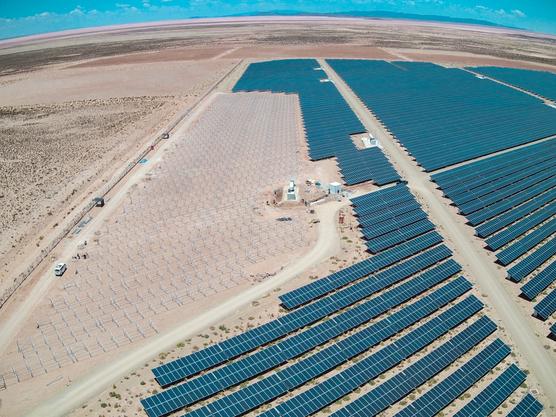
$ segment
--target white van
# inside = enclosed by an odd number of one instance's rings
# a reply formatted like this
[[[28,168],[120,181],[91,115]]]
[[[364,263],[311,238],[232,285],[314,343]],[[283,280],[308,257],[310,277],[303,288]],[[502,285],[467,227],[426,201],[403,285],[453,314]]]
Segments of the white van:
[[[61,276],[65,273],[67,269],[67,265],[64,263],[59,263],[55,266],[54,271],[54,272],[56,276]]]

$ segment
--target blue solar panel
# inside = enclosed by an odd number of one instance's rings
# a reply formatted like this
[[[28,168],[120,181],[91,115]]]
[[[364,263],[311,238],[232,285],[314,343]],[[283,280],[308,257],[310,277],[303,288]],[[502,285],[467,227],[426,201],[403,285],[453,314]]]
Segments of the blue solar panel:
[[[206,416],[224,416],[229,417],[243,414],[265,403],[278,397],[328,371],[370,348],[430,314],[442,306],[469,290],[471,286],[468,281],[461,277],[386,318],[370,326],[351,336],[332,345],[261,380],[255,382],[240,390],[219,399],[203,407],[186,414],[191,417]]]
[[[374,273],[395,263],[401,261],[441,242],[443,240],[437,232],[431,232],[421,236],[367,259],[299,288],[284,294],[279,297],[283,305],[288,308],[292,309],[324,295],[362,278],[370,274]]]
[[[372,279],[365,280],[312,303],[277,319],[222,342],[152,369],[155,377],[162,387],[168,385],[227,361],[277,339],[314,322],[377,292],[405,278],[426,267],[437,263],[441,252],[435,251],[431,256],[423,254],[417,262],[411,262],[397,268],[378,275]],[[456,262],[451,259],[422,274],[427,279],[442,277],[446,278],[459,272],[461,268]]]
[[[143,400],[142,403],[149,417],[159,417],[194,403],[244,381],[300,355],[368,321],[409,300],[414,296],[422,291],[423,283],[426,279],[423,274],[407,282],[351,309],[338,314],[330,320],[318,323],[312,327],[270,346],[261,349],[251,355],[185,383]]]
[[[551,326],[550,330],[552,335],[556,337],[556,323],[555,323]]]
[[[554,289],[543,299],[534,307],[535,315],[543,320],[547,320],[556,310],[556,289]]]
[[[534,93],[556,102],[556,74],[544,71],[499,67],[473,67],[471,70],[506,83]]]
[[[419,163],[428,171],[433,170],[553,135],[556,131],[556,110],[543,104],[540,100],[489,80],[482,80],[463,70],[438,66],[430,63],[332,59],[327,61],[365,104]]]
[[[532,249],[547,238],[554,235],[556,231],[556,218],[549,221],[536,229],[523,238],[507,247],[496,255],[499,262],[503,265],[507,265],[520,257]]]
[[[315,59],[289,59],[254,63],[250,64],[232,91],[264,91],[294,93],[298,95],[303,118],[303,122],[311,159],[317,160],[336,156],[346,184],[352,184],[372,180],[379,185],[399,180],[400,177],[381,151],[377,147],[358,151],[349,134],[365,132],[365,128],[338,91],[332,82],[320,82],[327,77],[321,69],[315,70],[319,64]]]
[[[262,416],[274,416],[278,417],[293,416],[308,416],[336,401],[412,355],[445,333],[451,326],[433,321],[421,327],[422,333],[416,331],[363,360],[333,376],[316,386],[284,402]],[[377,387],[333,414],[334,417],[366,416],[374,416],[402,398],[457,359],[494,331],[497,326],[489,319],[484,317],[442,345]],[[462,318],[457,316],[457,321],[461,322]]]
[[[519,282],[549,259],[556,254],[556,238],[553,239],[544,244],[538,249],[508,270],[508,279],[509,279],[515,282]]]
[[[556,201],[546,206],[541,210],[537,211],[533,214],[513,224],[509,227],[501,232],[487,239],[486,242],[491,249],[496,250],[500,249],[503,246],[520,236],[531,230],[549,218],[556,214]]]
[[[519,149],[500,155],[495,156],[438,174],[433,174],[432,179],[441,186],[444,194],[458,203],[470,200],[498,184],[501,186],[509,184],[517,179],[525,177],[531,167],[539,167],[543,170],[546,165],[552,163],[551,153],[556,152],[556,141],[549,141]],[[473,194],[466,198],[466,194],[470,192],[479,194]]]
[[[498,181],[490,187],[485,187],[484,191],[486,194],[461,204],[458,200],[453,200],[458,207],[460,212],[465,215],[469,214],[510,197],[521,191],[528,189],[534,185],[542,182],[555,176],[553,169],[547,169],[533,175],[517,181],[512,178],[513,181],[509,182],[511,184],[499,189],[498,188],[499,184],[501,188],[503,181]],[[472,193],[468,193],[468,197],[472,197]]]
[[[496,340],[446,378],[439,383],[423,395],[396,414],[395,417],[432,417],[437,415],[443,409],[466,391],[505,358],[510,352],[510,348],[499,339]]]
[[[556,280],[556,261],[553,261],[549,266],[542,270],[539,274],[532,278],[523,286],[521,288],[522,293],[527,299],[532,300],[539,294],[547,288],[551,284]]]
[[[434,230],[435,226],[427,219],[423,219],[402,228],[369,240],[365,243],[372,253],[376,253],[406,241],[430,231]]]
[[[508,417],[534,417],[538,416],[543,409],[542,404],[529,393],[517,404],[517,406],[512,409],[508,415]]]
[[[556,199],[556,188],[554,188],[536,197],[493,219],[480,225],[476,229],[477,235],[481,237],[486,237],[504,228],[505,227],[531,213]]]
[[[498,377],[481,392],[460,410],[454,417],[487,417],[509,397],[526,379],[526,374],[522,371],[513,363]]]

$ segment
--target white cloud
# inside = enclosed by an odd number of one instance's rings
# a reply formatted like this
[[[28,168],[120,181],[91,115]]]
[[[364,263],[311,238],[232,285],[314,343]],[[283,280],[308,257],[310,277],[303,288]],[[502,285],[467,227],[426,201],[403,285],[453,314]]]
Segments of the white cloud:
[[[515,16],[521,18],[525,18],[526,16],[526,14],[522,11],[518,9],[514,9],[510,12]]]

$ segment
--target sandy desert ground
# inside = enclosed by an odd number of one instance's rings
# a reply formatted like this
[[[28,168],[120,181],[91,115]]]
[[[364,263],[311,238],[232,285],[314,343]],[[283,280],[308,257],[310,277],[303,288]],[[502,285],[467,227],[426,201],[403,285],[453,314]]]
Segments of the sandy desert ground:
[[[0,210],[0,293],[4,291],[59,231],[115,173],[151,144],[153,140],[180,113],[191,107],[232,69],[238,68],[216,88],[222,92],[228,91],[249,62],[274,58],[305,57],[346,57],[393,60],[424,60],[452,66],[489,64],[556,71],[556,39],[522,32],[395,21],[330,20],[284,21],[280,18],[260,21],[216,23],[144,27],[85,33],[49,39],[39,38],[22,44],[6,43],[0,50],[0,198],[3,204]],[[156,351],[144,367],[118,377],[118,382],[74,412],[75,416],[120,415],[139,415],[137,396],[145,394],[144,381],[151,393],[155,388],[149,370],[154,363],[180,355],[245,328],[266,321],[278,312],[275,294],[271,292],[204,332],[160,353]],[[141,346],[150,337],[146,335],[97,355],[81,352],[85,359],[70,363],[60,369],[12,383],[0,395],[0,415],[22,415],[44,400],[60,392],[76,378]],[[30,307],[28,325],[15,328],[11,338],[0,345],[0,358],[21,358],[17,343],[29,340],[49,304],[48,297],[64,299],[61,294],[70,290],[60,285],[50,285],[41,301]],[[296,287],[316,276],[354,262],[363,256],[363,248],[357,233],[347,227],[341,230],[342,250],[337,256],[273,291]],[[40,278],[49,273],[53,262],[81,239],[80,235],[72,235],[58,246],[0,311],[0,320],[6,320],[32,292]],[[193,316],[246,290],[247,282],[232,288],[220,288],[212,297],[165,314],[166,328],[178,324],[184,314]],[[148,201],[137,188],[126,191],[125,196],[98,227],[120,221],[125,210],[133,210],[133,201]],[[331,180],[339,179],[335,165],[329,161],[310,165],[302,155],[300,165],[303,176]],[[292,252],[284,251],[290,253],[290,258],[269,258],[249,270],[253,275],[263,277],[290,261]],[[98,279],[91,269],[78,276],[84,282]],[[160,155],[161,160],[175,151],[165,143]],[[127,239],[124,226],[115,241]],[[115,289],[106,284],[100,297]],[[142,176],[149,172],[151,166],[141,166]],[[308,231],[307,241],[314,241],[313,231]],[[300,211],[299,216],[308,222],[307,213]],[[60,321],[65,322],[62,312],[55,311]],[[154,212],[161,208],[147,207],[145,211]],[[113,259],[131,252],[124,250]],[[304,155],[304,146],[300,144],[298,150]],[[139,233],[132,239],[141,242]]]

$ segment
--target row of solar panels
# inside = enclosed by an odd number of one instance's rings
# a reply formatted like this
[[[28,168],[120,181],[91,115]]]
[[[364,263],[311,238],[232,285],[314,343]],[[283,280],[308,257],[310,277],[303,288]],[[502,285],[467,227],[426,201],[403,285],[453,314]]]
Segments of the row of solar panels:
[[[378,253],[385,250],[434,230],[434,226],[428,219],[426,214],[421,208],[405,184],[400,183],[381,192],[368,194],[365,199],[353,199],[354,211],[360,223],[363,236],[367,240],[366,245],[371,253]],[[374,218],[379,214],[379,220]]]
[[[353,91],[426,171],[431,171],[556,134],[556,109],[544,105],[542,101],[511,88],[489,80],[478,78],[465,70],[443,67],[430,63],[408,62],[393,62],[362,60],[331,59],[327,61],[339,76],[343,78]]]
[[[508,267],[508,278],[513,281],[521,282],[537,271],[521,288],[524,297],[532,301],[546,290],[554,287],[556,280],[556,261],[549,262],[556,252],[556,140],[552,139],[518,149],[431,176],[446,197],[450,198],[458,208],[476,228],[478,236],[485,238],[488,247],[495,251],[499,263]],[[544,299],[534,306],[535,315],[546,321],[556,310],[556,289],[553,289]],[[488,219],[484,220],[481,213],[488,213]]]
[[[311,159],[315,160],[336,157],[343,178],[346,184],[351,185],[371,180],[379,186],[396,181],[401,178],[379,148],[357,149],[349,135],[366,131],[364,127],[340,94],[332,82],[321,82],[327,77],[315,59],[291,59],[254,63],[250,65],[234,87],[234,91],[266,91],[298,94],[303,117],[303,121]]]
[[[498,67],[474,67],[469,69],[473,71],[489,77],[520,88],[527,91],[531,92],[556,102],[556,74],[550,72]]]
[[[203,372],[198,376],[141,401],[149,417],[159,417],[193,405],[240,384],[239,389],[186,414],[190,416],[237,416],[257,408],[314,379],[401,332],[463,296],[472,286],[464,277],[452,279],[462,268],[450,258],[452,252],[441,243],[441,237],[434,231],[404,243],[281,297],[282,302],[290,308],[298,308],[273,321],[217,344],[153,369],[157,381],[165,387]],[[482,303],[473,296],[469,296],[399,339],[341,373],[269,410],[266,415],[310,415],[395,366],[473,316],[482,309]],[[496,326],[484,316],[471,324],[457,336],[417,362],[415,378],[406,378],[413,383],[405,386],[408,392],[414,389],[451,363],[493,332]],[[354,198],[352,202],[356,209],[388,206],[389,210],[381,210],[378,214],[384,220],[404,212],[401,207],[414,199],[405,185],[400,184],[381,191]],[[386,395],[382,401],[384,409],[398,400]],[[483,376],[477,373],[464,376],[472,384]],[[500,359],[492,363],[481,357],[480,361],[491,365],[485,373],[506,356],[499,353]],[[496,343],[499,349],[508,349],[499,339]],[[378,317],[393,310],[392,314],[375,322]],[[358,377],[347,382],[345,374]],[[430,292],[415,302],[416,297],[425,292]],[[408,395],[399,390],[400,399]],[[325,344],[323,349],[314,349]]]

